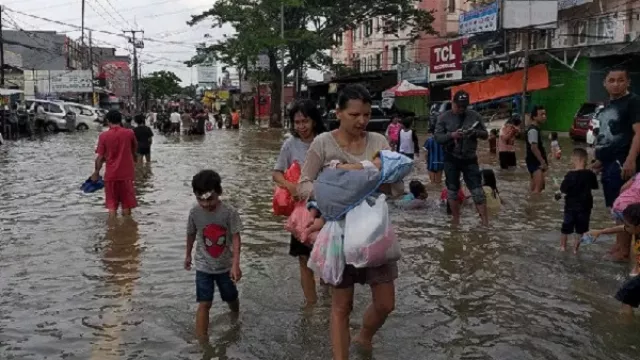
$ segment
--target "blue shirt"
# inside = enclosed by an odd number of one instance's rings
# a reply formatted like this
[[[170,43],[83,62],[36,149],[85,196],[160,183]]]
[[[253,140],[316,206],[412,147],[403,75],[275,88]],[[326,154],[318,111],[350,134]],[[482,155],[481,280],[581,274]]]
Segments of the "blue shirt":
[[[441,145],[437,143],[434,137],[430,137],[425,141],[424,147],[428,153],[427,156],[427,169],[432,170],[438,171],[443,169],[444,165],[444,151]]]

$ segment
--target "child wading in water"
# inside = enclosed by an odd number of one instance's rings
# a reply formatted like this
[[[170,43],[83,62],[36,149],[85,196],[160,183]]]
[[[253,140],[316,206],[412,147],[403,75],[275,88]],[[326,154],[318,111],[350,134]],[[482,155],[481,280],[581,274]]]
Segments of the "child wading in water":
[[[398,146],[400,130],[402,129],[402,125],[399,117],[396,113],[395,115],[393,115],[391,123],[388,126],[386,132],[386,136],[392,150],[397,152],[397,146]]]
[[[196,243],[195,263],[196,273],[196,299],[198,303],[198,308],[196,316],[196,335],[201,344],[208,344],[209,311],[212,305],[215,287],[217,286],[221,300],[227,303],[232,312],[239,313],[239,302],[236,284],[243,276],[240,268],[241,228],[241,222],[237,211],[223,203],[219,198],[222,193],[221,180],[220,176],[213,170],[203,170],[194,176],[192,180],[192,187],[198,203],[190,210],[187,226],[186,254],[184,264],[185,270],[192,270],[192,250]]]
[[[572,158],[573,169],[567,173],[561,185],[560,190],[565,196],[564,218],[561,229],[561,251],[566,251],[566,246],[569,235],[576,234],[574,246],[574,253],[577,253],[582,235],[589,231],[590,216],[593,204],[592,190],[598,189],[598,181],[594,172],[587,168],[588,156],[587,151],[581,148],[573,149]]]
[[[633,308],[638,308],[640,304],[640,277],[638,274],[640,267],[640,241],[637,240],[640,235],[640,203],[635,203],[626,207],[622,214],[624,224],[612,228],[601,230],[596,230],[589,233],[593,236],[594,240],[601,235],[606,234],[613,234],[626,232],[632,235],[632,244],[635,257],[636,260],[634,270],[631,274],[632,278],[627,281],[618,291],[615,296],[623,305],[622,312],[629,315],[633,315]]]
[[[500,210],[502,203],[497,186],[497,181],[494,170],[489,169],[485,169],[481,171],[483,185],[483,189],[485,196],[486,200],[487,208],[493,210],[493,211]]]
[[[434,184],[442,184],[442,175],[444,168],[444,151],[441,145],[437,142],[433,136],[435,129],[435,124],[431,125],[429,130],[430,136],[424,143],[423,148],[426,152],[427,168],[430,182]]]

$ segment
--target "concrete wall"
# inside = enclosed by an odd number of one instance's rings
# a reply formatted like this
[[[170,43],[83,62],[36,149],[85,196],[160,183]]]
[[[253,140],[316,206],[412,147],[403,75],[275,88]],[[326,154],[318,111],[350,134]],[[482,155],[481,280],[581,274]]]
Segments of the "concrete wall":
[[[5,43],[4,49],[22,55],[23,69],[54,70],[67,70],[67,57],[64,51],[64,47],[66,36],[62,34],[57,34],[53,32],[37,31],[28,31],[30,32],[19,31],[3,30],[3,36],[6,42],[15,42],[43,50],[31,49],[27,47]]]

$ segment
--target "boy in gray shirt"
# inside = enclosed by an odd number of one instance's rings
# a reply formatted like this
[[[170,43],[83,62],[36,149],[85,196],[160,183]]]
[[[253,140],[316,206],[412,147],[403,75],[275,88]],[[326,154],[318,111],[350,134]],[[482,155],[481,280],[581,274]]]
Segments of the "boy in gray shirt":
[[[190,210],[187,227],[187,245],[184,266],[186,270],[191,270],[192,264],[192,252],[195,243],[196,295],[198,306],[196,317],[196,336],[201,342],[208,343],[209,312],[212,304],[215,286],[217,285],[222,300],[228,304],[232,312],[237,313],[239,309],[238,291],[236,285],[242,276],[239,264],[240,260],[241,236],[240,238],[241,222],[236,210],[221,202],[219,197],[222,193],[221,180],[219,174],[212,170],[202,170],[192,178],[192,187],[198,203]]]

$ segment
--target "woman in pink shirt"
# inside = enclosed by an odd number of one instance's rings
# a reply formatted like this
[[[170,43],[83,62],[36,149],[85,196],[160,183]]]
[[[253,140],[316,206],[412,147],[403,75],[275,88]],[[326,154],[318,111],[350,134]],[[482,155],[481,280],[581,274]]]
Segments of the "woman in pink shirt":
[[[622,221],[622,213],[630,204],[640,203],[640,176],[636,175],[624,184],[621,189],[621,193],[615,201],[612,208],[612,214],[615,220]]]
[[[515,117],[505,123],[499,132],[498,145],[499,161],[501,169],[506,169],[515,168],[517,165],[517,161],[515,151],[515,139],[519,132],[519,128],[521,121],[519,118]]]

